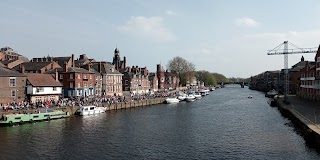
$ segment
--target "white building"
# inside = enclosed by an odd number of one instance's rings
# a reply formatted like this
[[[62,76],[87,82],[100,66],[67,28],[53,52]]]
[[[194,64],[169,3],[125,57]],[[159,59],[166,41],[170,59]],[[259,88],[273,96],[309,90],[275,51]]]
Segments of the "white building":
[[[27,97],[32,103],[39,102],[46,102],[50,103],[49,99],[50,100],[52,100],[57,101],[62,94],[62,84],[58,81],[55,80],[51,75],[47,74],[42,74],[30,73],[28,74],[27,75],[27,86],[26,84],[27,90]]]

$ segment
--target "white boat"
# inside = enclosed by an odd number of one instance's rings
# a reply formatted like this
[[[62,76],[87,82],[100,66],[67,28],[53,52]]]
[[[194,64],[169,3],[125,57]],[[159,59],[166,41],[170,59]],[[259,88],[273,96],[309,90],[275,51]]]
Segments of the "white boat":
[[[188,102],[192,102],[196,100],[195,96],[191,94],[186,96],[186,101]]]
[[[179,103],[180,100],[176,98],[167,98],[166,101],[166,103],[170,104],[175,103]]]
[[[106,109],[105,107],[98,107],[91,105],[93,106],[82,106],[77,110],[75,114],[83,116],[84,115],[92,115],[101,113],[105,113]]]
[[[180,94],[182,95],[178,96],[178,99],[181,101],[185,100],[185,99],[187,95],[185,94]]]
[[[202,96],[200,92],[196,92],[194,95],[195,99],[199,100],[200,98],[201,100]]]
[[[207,89],[203,91],[206,93],[204,94],[209,95],[209,91],[211,91]]]
[[[210,90],[210,91],[214,91],[215,89],[215,87],[211,87]]]
[[[206,90],[200,90],[200,94],[203,96],[206,96],[207,95],[205,91]]]
[[[271,90],[265,94],[265,97],[272,98],[277,95],[279,94],[276,90],[272,89],[274,90]]]

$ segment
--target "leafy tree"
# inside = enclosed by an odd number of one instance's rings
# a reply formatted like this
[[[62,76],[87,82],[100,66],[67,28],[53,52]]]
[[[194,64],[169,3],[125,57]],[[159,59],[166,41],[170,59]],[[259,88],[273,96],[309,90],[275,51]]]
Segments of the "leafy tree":
[[[190,81],[191,77],[194,76],[195,69],[195,65],[193,63],[189,62],[183,58],[178,56],[176,57],[175,57],[168,62],[167,68],[171,71],[175,71],[178,75],[181,84],[185,85],[187,81]]]
[[[203,82],[205,82],[203,83],[207,86],[216,86],[217,84],[215,77],[210,72],[202,70],[203,71],[197,71],[196,74],[197,79]]]
[[[212,73],[212,74],[215,78],[218,84],[219,83],[224,82],[224,83],[229,82],[228,78],[227,78],[222,74],[216,73]]]

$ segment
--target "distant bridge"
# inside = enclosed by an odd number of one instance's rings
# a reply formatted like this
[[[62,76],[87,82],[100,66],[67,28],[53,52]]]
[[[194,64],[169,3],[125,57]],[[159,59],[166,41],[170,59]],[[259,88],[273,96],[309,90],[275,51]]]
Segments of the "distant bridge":
[[[248,85],[248,82],[218,82],[219,85],[234,84],[236,84],[243,85],[241,84]]]

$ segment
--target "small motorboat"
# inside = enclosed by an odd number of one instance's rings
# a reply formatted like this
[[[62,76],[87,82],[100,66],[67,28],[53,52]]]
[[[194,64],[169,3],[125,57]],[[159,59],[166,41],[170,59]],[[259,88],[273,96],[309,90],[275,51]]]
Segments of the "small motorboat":
[[[182,95],[178,96],[178,98],[180,101],[184,101],[187,95],[185,94],[180,94]]]
[[[196,100],[195,96],[192,94],[190,94],[186,96],[186,101],[188,102],[192,102]]]
[[[96,114],[105,113],[107,108],[105,107],[98,107],[91,105],[93,106],[80,106],[80,107],[76,112],[75,114],[78,115],[82,116],[85,115],[92,115]]]
[[[180,100],[176,98],[168,98],[165,100],[167,104],[179,103]]]
[[[195,99],[200,100],[202,97],[201,93],[197,92],[193,95],[195,98]]]
[[[271,90],[265,94],[265,97],[272,98],[277,95],[280,94],[274,89],[272,90]]]

